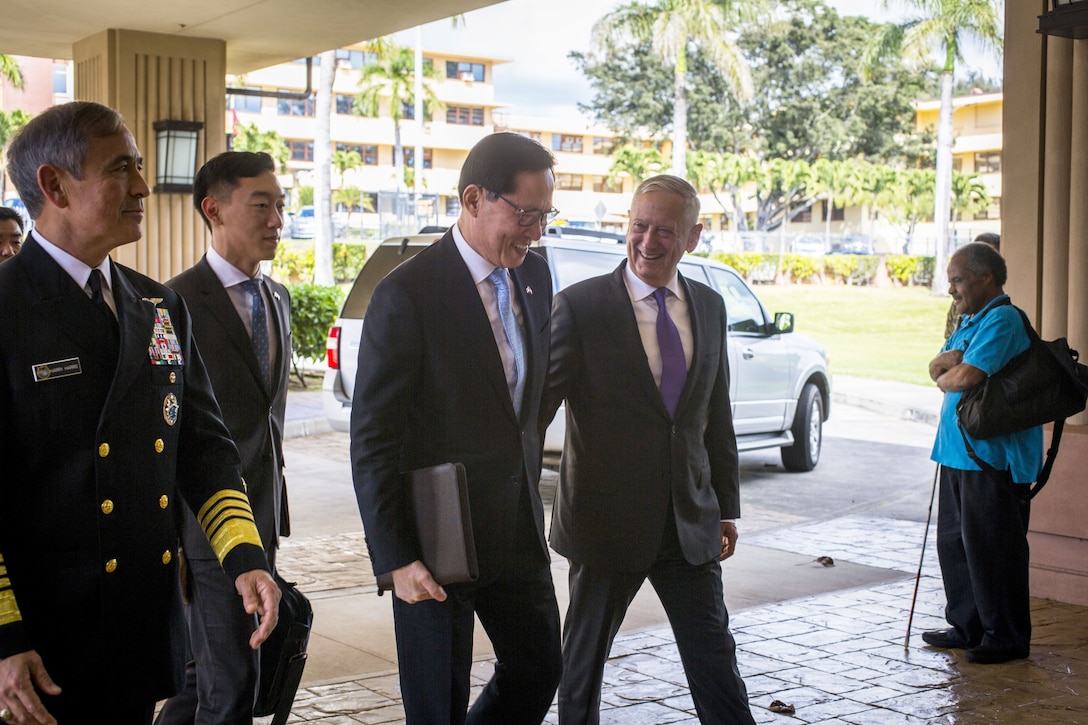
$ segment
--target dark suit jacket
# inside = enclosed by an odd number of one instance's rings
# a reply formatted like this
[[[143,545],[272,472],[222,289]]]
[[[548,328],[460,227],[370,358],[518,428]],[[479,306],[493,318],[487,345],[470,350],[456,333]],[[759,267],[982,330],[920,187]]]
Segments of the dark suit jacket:
[[[519,496],[523,486],[528,485],[542,553],[547,553],[542,526],[543,509],[538,489],[541,443],[537,422],[548,353],[551,282],[546,262],[534,252],[511,274],[524,318],[528,374],[520,419],[515,415],[500,357],[484,305],[449,232],[441,240],[398,267],[375,288],[363,325],[351,423],[351,454],[355,488],[375,573],[390,571],[420,558],[418,536],[410,520],[407,495],[399,473],[445,462],[465,464],[481,583],[498,574],[512,553]]]
[[[284,286],[270,279],[265,280],[272,297],[271,318],[279,339],[279,355],[273,366],[271,388],[263,381],[249,335],[230,297],[205,257],[194,266],[165,283],[184,298],[192,319],[193,335],[199,344],[224,420],[241,456],[242,473],[260,535],[266,549],[273,550],[278,546],[278,535],[287,533],[289,524],[283,473],[282,439],[291,355],[290,298]],[[206,538],[191,512],[186,512],[183,523],[183,544],[187,557],[208,559],[215,558]]]
[[[721,296],[703,284],[680,278],[685,291],[693,329],[694,354],[674,420],[670,420],[650,369],[624,279],[625,261],[613,273],[576,284],[557,294],[552,317],[552,348],[545,402],[546,421],[551,419],[562,400],[566,400],[566,437],[558,491],[552,514],[551,545],[558,553],[586,565],[625,571],[647,570],[659,550],[670,498],[684,555],[691,564],[703,564],[720,556],[720,519],[739,517],[738,457],[729,401],[725,309]]]
[[[69,694],[99,688],[98,696],[121,702],[150,702],[174,693],[184,673],[184,627],[177,570],[175,508],[184,501],[195,510],[242,490],[238,454],[223,423],[201,358],[192,339],[188,313],[179,296],[157,282],[113,263],[113,291],[119,317],[120,353],[115,367],[106,362],[116,351],[105,347],[104,317],[65,271],[31,237],[18,256],[0,266],[0,508],[0,549],[7,575],[0,568],[0,598],[6,606],[14,599],[21,618],[0,606],[0,658],[35,648],[55,681]],[[223,566],[232,578],[246,570],[267,567],[261,547],[243,542],[228,551]],[[166,361],[153,332],[171,325],[181,357]],[[244,533],[245,526],[234,517],[222,522],[230,533]],[[42,363],[54,363],[55,372],[45,377]],[[56,361],[67,361],[67,376]]]

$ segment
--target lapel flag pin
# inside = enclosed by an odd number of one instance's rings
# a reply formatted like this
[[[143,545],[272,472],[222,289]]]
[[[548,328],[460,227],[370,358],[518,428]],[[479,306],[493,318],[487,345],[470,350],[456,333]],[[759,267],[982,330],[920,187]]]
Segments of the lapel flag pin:
[[[532,295],[533,293],[531,286],[526,286],[525,291],[528,295]]]

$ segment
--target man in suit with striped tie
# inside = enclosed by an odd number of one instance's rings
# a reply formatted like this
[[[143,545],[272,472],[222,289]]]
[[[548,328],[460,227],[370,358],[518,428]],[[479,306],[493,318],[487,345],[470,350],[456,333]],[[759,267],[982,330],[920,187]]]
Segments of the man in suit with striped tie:
[[[291,356],[290,299],[285,287],[261,273],[261,262],[275,257],[283,224],[284,192],[276,178],[274,160],[266,153],[226,152],[212,158],[199,170],[194,181],[194,205],[212,234],[210,250],[198,263],[166,284],[184,297],[193,321],[193,335],[201,350],[226,424],[241,455],[243,476],[266,555],[274,568],[279,536],[288,533],[289,522],[283,468],[282,439]],[[156,722],[160,725],[251,724],[257,673],[255,652],[239,645],[255,625],[244,610],[192,516],[183,517],[183,546],[187,570],[183,569],[193,660],[188,664],[185,689],[165,704]]]

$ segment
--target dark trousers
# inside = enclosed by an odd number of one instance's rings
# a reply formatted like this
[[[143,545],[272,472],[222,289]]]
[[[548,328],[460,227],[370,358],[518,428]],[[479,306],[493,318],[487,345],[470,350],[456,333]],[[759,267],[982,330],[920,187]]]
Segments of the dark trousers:
[[[1001,648],[1026,647],[1030,644],[1031,630],[1028,576],[1029,556],[1027,533],[1030,509],[1027,485],[1014,484],[1008,474],[991,474],[981,471],[969,471],[941,466],[937,545],[947,603],[946,619],[970,647],[981,645]]]
[[[660,552],[648,572],[621,572],[570,562],[570,602],[563,629],[563,676],[559,690],[559,721],[564,725],[598,724],[600,719],[601,692],[605,663],[628,607],[644,581],[649,578],[666,610],[701,724],[740,725],[753,724],[746,689],[737,666],[734,640],[729,630],[728,613],[724,603],[720,564],[717,559],[694,567],[683,558],[671,512]]]
[[[187,663],[185,684],[182,690],[164,704],[156,720],[156,725],[249,725],[253,720],[252,710],[256,684],[257,653],[249,647],[248,641],[256,625],[255,616],[246,613],[233,582],[222,569],[217,560],[191,559],[188,563],[190,575],[190,601],[186,609],[193,658]],[[268,552],[270,564],[274,566],[275,552]]]
[[[84,692],[73,692],[68,689],[57,698],[41,695],[43,704],[60,725],[89,725],[99,723],[109,723],[113,725],[151,725],[154,714],[155,703],[130,702],[116,693],[104,692],[100,690]]]
[[[478,724],[511,725],[537,725],[543,720],[552,702],[561,672],[559,615],[547,555],[541,548],[526,494],[519,515],[516,549],[506,568],[495,580],[484,583],[446,586],[446,602],[425,601],[409,605],[393,596],[393,602],[401,691],[408,725]],[[495,672],[468,713],[474,616],[478,617],[492,644],[496,658]]]

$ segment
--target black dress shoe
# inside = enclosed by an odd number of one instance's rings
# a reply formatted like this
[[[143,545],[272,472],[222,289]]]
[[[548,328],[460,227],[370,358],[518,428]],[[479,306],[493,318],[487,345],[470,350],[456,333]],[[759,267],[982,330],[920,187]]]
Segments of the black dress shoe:
[[[922,638],[926,643],[934,647],[945,649],[967,649],[969,645],[964,639],[960,637],[954,628],[947,628],[949,629],[929,631],[923,633]]]
[[[966,657],[969,662],[980,664],[996,664],[1029,657],[1029,646],[1015,647],[995,647],[980,645],[966,650]]]

